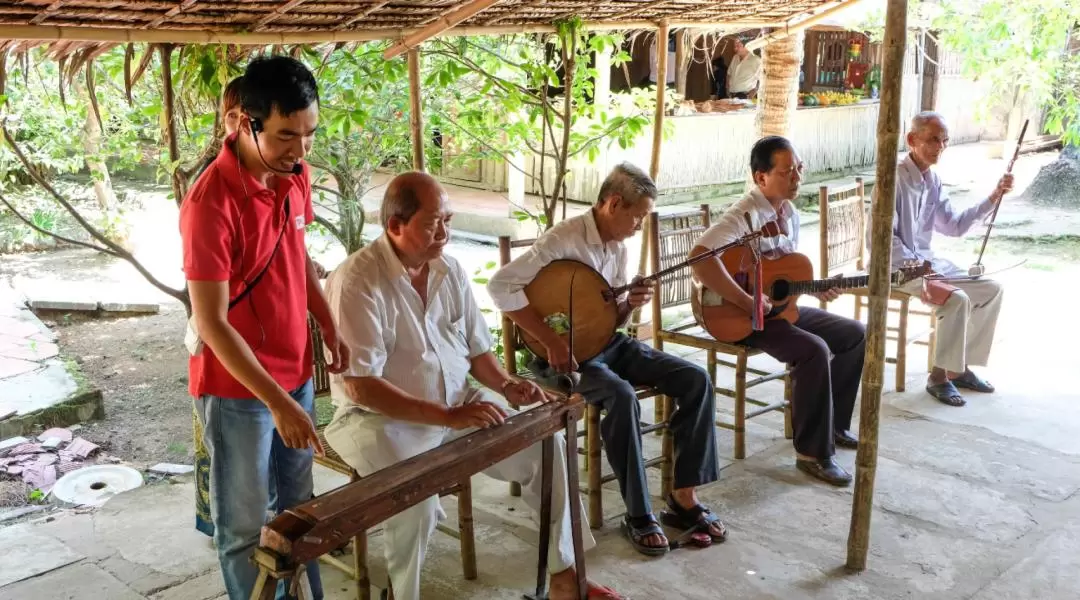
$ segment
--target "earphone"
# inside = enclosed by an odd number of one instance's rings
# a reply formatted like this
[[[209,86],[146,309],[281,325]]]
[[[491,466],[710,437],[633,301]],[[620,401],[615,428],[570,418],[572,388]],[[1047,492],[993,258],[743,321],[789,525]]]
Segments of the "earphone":
[[[303,171],[301,164],[299,162],[294,164],[291,170],[287,171],[274,168],[263,158],[258,140],[257,134],[263,130],[261,119],[249,116],[251,130],[254,141],[261,160],[267,168],[278,173],[294,175],[300,175]]]

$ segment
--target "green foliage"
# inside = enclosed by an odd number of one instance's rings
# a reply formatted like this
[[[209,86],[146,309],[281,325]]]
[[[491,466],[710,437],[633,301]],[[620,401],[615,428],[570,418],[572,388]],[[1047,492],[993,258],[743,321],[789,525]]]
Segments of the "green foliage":
[[[592,102],[596,69],[589,65],[593,51],[611,49],[615,66],[629,59],[616,35],[587,35],[578,19],[557,22],[557,35],[545,37],[481,37],[431,41],[427,54],[442,57],[444,62],[426,75],[425,84],[447,86],[446,92],[452,100],[447,110],[436,109],[435,118],[453,145],[449,160],[465,162],[480,159],[505,160],[514,155],[529,153],[540,159],[538,172],[525,175],[536,180],[543,197],[544,228],[554,225],[555,205],[563,195],[562,185],[571,159],[595,160],[604,146],[616,143],[625,149],[647,130],[655,101],[641,90],[628,94],[612,94],[610,104],[599,107]]]
[[[965,75],[987,81],[996,93],[992,100],[1011,97],[1017,88],[1040,105],[1047,105],[1049,109],[1048,127],[1052,133],[1061,133],[1074,144],[1080,141],[1080,123],[1075,117],[1080,111],[1077,95],[1080,69],[1080,54],[1066,52],[1070,32],[1080,23],[1080,3],[1073,0],[1041,0],[1037,2],[1013,2],[1006,0],[941,0],[941,5],[923,4],[932,28],[940,30],[943,46],[961,54]]]

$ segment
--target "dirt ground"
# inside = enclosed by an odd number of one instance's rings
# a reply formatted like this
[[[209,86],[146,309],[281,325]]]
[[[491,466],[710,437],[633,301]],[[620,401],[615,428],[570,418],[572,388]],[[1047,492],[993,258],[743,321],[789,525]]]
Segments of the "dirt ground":
[[[105,407],[105,420],[84,423],[81,436],[98,444],[110,454],[140,467],[162,462],[191,463],[193,455],[191,398],[187,394],[187,353],[177,340],[182,338],[186,314],[181,306],[167,304],[158,315],[112,319],[44,320],[59,335],[62,352],[77,362],[87,380],[102,391]]]

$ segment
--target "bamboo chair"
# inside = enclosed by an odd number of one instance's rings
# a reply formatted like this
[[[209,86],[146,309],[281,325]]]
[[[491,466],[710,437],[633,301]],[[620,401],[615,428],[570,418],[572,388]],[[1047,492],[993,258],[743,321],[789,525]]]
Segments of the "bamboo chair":
[[[601,410],[599,406],[588,403],[583,431],[577,434],[585,437],[584,448],[579,448],[579,453],[585,456],[584,464],[587,475],[587,484],[582,490],[588,497],[588,520],[591,528],[598,529],[603,526],[602,485],[616,479],[614,474],[602,475],[600,424]],[[667,426],[670,415],[670,401],[653,388],[639,385],[636,389],[638,402],[654,397],[661,417],[653,423],[641,422],[641,435],[659,431],[664,437],[661,454],[645,461],[645,468],[657,468],[661,471],[662,493],[665,498],[672,490],[673,443]],[[516,358],[519,347],[517,327],[504,312],[501,319],[504,367],[510,374],[532,377],[524,368],[519,369]],[[510,262],[512,250],[530,247],[536,239],[511,240],[509,236],[499,236],[499,265],[504,266]]]
[[[463,574],[466,580],[477,579],[477,567],[471,493],[471,480],[467,478],[461,482],[441,492],[440,497],[451,495],[457,496],[458,508],[458,528],[454,529],[441,523],[437,525],[438,530],[459,540]],[[367,565],[367,532],[362,532],[352,538],[353,560],[351,565],[330,554],[322,555],[319,560],[343,572],[355,583],[357,600],[370,600],[370,580]],[[314,371],[313,378],[316,398],[330,393],[330,377],[326,367],[325,352],[320,331],[313,317],[309,316],[309,327],[313,349]],[[326,441],[324,433],[325,427],[317,427],[317,435],[325,451],[325,456],[314,456],[316,463],[349,477],[350,483],[361,480],[359,474],[340,457]],[[392,590],[388,593],[392,599]]]
[[[652,303],[652,318],[654,346],[661,351],[665,341],[707,351],[707,370],[712,380],[716,393],[734,399],[734,418],[731,424],[717,417],[716,426],[734,431],[735,436],[733,454],[735,459],[744,459],[746,455],[746,421],[772,411],[783,411],[785,436],[789,439],[793,438],[790,403],[792,388],[789,368],[772,372],[748,366],[748,359],[764,352],[746,345],[716,341],[693,317],[668,327],[662,326],[662,310],[690,306],[693,287],[692,270],[686,269],[654,285],[654,297]],[[662,215],[655,212],[650,213],[648,244],[652,273],[686,260],[703,232],[710,226],[709,206],[704,204],[698,210]],[[748,390],[761,384],[780,379],[784,380],[784,399],[771,403],[748,396]],[[718,364],[735,370],[734,389],[716,385]],[[734,362],[718,358],[717,354],[734,357]],[[759,407],[747,413],[747,403]],[[757,376],[748,381],[748,374]]]
[[[820,232],[820,278],[827,278],[852,265],[857,272],[865,272],[865,239],[866,205],[862,178],[857,178],[854,183],[835,187],[821,186],[819,190]],[[912,344],[925,345],[928,349],[928,370],[932,369],[935,344],[937,320],[932,307],[919,302],[921,308],[911,306],[913,295],[894,289],[890,291],[888,312],[898,315],[898,325],[887,326],[886,339],[896,343],[896,356],[886,356],[887,363],[896,365],[895,385],[897,391],[905,391],[907,359],[907,347]],[[849,290],[855,299],[854,318],[862,321],[862,311],[869,303],[868,288]],[[908,330],[912,315],[928,318],[928,328],[913,333]],[[827,302],[821,301],[821,308],[825,310]]]

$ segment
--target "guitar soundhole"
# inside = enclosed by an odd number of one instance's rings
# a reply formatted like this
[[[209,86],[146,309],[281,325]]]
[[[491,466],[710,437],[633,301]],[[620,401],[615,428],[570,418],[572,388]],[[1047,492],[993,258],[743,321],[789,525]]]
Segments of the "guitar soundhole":
[[[790,296],[791,288],[789,281],[781,280],[776,280],[772,286],[770,296],[773,302],[779,302],[785,300]]]

